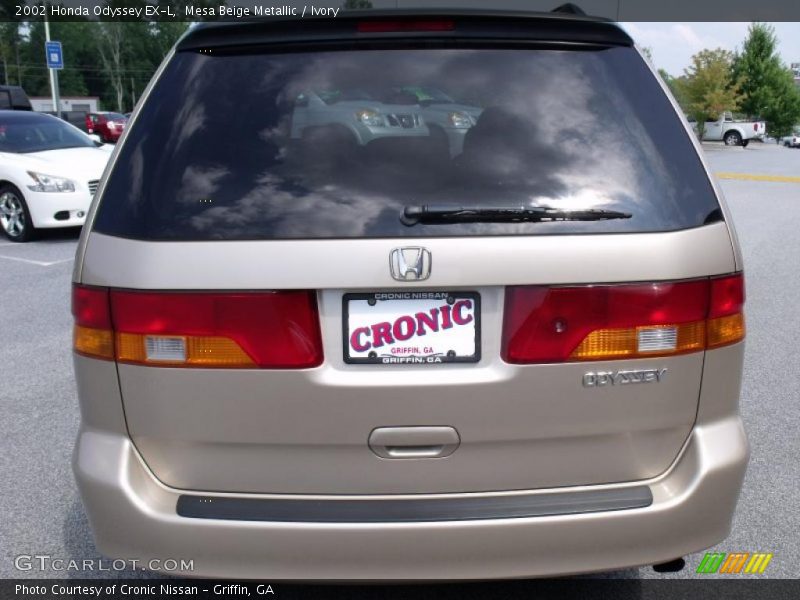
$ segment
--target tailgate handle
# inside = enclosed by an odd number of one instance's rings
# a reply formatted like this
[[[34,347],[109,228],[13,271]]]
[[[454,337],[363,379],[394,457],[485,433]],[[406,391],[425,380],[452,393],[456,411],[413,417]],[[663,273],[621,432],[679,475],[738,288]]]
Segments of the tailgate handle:
[[[411,427],[383,427],[374,429],[369,436],[369,447],[376,455],[382,458],[403,459],[442,458],[450,455],[459,447],[460,439],[458,432],[452,427],[446,426],[413,426]]]

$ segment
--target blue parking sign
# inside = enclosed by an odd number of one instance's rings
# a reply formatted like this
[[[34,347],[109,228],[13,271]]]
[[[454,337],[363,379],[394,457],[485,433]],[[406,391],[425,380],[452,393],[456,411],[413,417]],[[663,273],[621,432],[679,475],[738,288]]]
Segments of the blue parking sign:
[[[45,43],[46,49],[46,60],[48,68],[55,69],[63,69],[64,67],[62,46],[60,41],[51,41]]]

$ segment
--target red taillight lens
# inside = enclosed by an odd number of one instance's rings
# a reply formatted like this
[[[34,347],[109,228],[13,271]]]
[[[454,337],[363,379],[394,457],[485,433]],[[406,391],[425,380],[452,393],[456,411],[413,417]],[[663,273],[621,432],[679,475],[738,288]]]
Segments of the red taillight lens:
[[[108,290],[104,288],[85,287],[75,285],[72,291],[72,313],[76,324],[81,326],[99,329],[111,329],[111,321]]]
[[[709,318],[715,318],[727,316],[739,313],[743,311],[745,299],[744,277],[740,274],[712,279],[711,282],[711,296],[710,303]]]
[[[744,336],[742,309],[743,303],[742,276],[738,275],[719,279],[645,284],[562,287],[529,286],[508,288],[506,292],[502,356],[505,361],[512,363],[549,363],[576,360],[601,360],[671,355],[702,350],[708,346],[716,346],[737,341]],[[724,316],[729,320],[715,328],[715,316]]]
[[[259,293],[193,293],[133,292],[104,290],[106,313],[105,329],[111,341],[112,355],[117,361],[155,366],[281,368],[305,368],[320,365],[323,357],[315,294],[310,291],[282,291]],[[84,312],[95,314],[90,300],[83,300],[87,290],[96,290],[75,286],[75,295],[80,297]],[[80,323],[76,312],[76,330]]]
[[[745,327],[743,311],[745,300],[744,277],[740,274],[711,280],[711,293],[708,326],[708,332],[707,347],[712,348],[730,344],[742,340],[745,335]]]
[[[450,31],[454,29],[454,22],[451,20],[382,20],[378,21],[363,21],[358,23],[357,30],[361,33],[384,33],[407,32],[425,32]]]
[[[72,291],[72,312],[74,319],[73,345],[76,352],[80,354],[97,358],[108,359],[114,359],[114,350],[108,290],[104,288],[83,287],[75,285]]]

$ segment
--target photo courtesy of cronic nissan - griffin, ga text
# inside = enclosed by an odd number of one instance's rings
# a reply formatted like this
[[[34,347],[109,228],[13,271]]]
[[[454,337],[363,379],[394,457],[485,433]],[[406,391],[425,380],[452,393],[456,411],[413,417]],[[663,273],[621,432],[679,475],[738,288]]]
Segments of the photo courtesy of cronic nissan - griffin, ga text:
[[[716,545],[728,535],[750,452],[738,409],[745,334],[742,258],[727,208],[700,155],[700,147],[664,85],[624,31],[612,22],[572,14],[374,11],[341,13],[337,19],[267,20],[196,25],[175,45],[131,118],[98,190],[80,240],[73,280],[74,358],[82,417],[73,466],[98,547],[108,557],[134,559],[192,558],[195,576],[305,580],[396,580],[513,578],[603,571],[639,565],[676,565],[684,555]]]

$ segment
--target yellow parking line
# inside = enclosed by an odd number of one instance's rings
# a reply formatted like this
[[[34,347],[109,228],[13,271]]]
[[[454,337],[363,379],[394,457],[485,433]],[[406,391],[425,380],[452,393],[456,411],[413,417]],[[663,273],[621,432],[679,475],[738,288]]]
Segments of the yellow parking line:
[[[800,176],[790,176],[758,174],[735,173],[725,172],[715,174],[717,178],[722,179],[750,180],[757,181],[781,182],[800,183]]]

